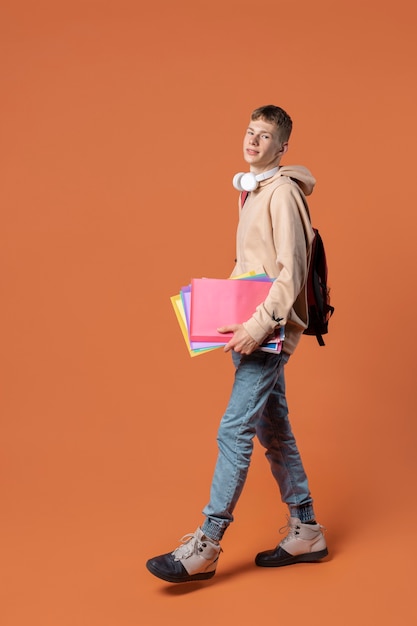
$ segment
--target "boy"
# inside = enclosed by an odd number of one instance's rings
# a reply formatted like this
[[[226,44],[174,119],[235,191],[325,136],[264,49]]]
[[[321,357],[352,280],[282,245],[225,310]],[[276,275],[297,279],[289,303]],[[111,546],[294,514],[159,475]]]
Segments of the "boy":
[[[220,333],[234,332],[224,351],[231,352],[236,369],[231,398],[218,430],[218,456],[211,487],[209,502],[204,509],[205,521],[195,532],[183,537],[182,544],[172,552],[150,559],[146,566],[153,575],[170,582],[185,582],[208,579],[214,576],[221,548],[220,541],[233,519],[233,511],[246,481],[255,433],[264,448],[283,500],[289,508],[288,534],[275,549],[264,551],[256,556],[255,563],[262,567],[274,567],[321,559],[328,553],[321,525],[316,522],[307,479],[289,421],[285,392],[284,368],[307,325],[306,282],[312,241],[314,237],[305,196],[313,191],[315,180],[309,171],[301,166],[280,166],[281,157],[287,152],[292,126],[292,120],[284,110],[271,104],[253,111],[243,142],[243,155],[251,171],[234,176],[234,185],[239,191],[249,192],[243,205],[240,200],[240,214],[237,232],[237,260],[232,276],[252,271],[263,272],[275,279],[266,299],[245,323],[219,328]],[[265,339],[279,331],[283,326],[286,330],[281,354],[268,353],[258,349]]]

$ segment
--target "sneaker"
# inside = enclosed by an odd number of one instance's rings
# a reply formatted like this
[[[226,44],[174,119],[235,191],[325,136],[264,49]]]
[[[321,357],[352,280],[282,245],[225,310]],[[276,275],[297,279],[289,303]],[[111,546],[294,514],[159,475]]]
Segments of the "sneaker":
[[[186,535],[181,539],[182,545],[177,548],[171,553],[166,554],[149,559],[146,564],[147,569],[157,577],[169,582],[176,583],[204,580],[212,578],[215,574],[217,563],[221,548],[219,543],[205,536],[199,527],[195,533]]]
[[[263,567],[278,567],[301,562],[312,562],[317,561],[325,557],[328,553],[325,539],[322,530],[326,530],[319,524],[309,524],[301,523],[299,519],[290,517],[288,523],[280,532],[287,530],[288,534],[275,549],[258,553],[255,560],[256,565]]]

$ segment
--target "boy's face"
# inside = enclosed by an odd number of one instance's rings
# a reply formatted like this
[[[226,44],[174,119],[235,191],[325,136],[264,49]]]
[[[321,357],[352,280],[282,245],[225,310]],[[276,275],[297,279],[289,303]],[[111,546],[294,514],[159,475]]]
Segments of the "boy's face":
[[[277,126],[273,123],[268,122],[262,119],[251,120],[247,129],[244,139],[243,145],[244,159],[250,166],[250,170],[255,173],[259,173],[270,170],[278,165],[282,156],[287,150],[288,146],[288,142],[282,143],[279,138],[279,132]]]

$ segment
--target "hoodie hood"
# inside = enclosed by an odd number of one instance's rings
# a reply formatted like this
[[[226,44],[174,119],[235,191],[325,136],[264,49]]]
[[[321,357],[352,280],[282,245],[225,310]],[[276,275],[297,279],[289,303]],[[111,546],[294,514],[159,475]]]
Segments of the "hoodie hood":
[[[299,165],[285,165],[280,167],[276,176],[286,176],[294,180],[299,186],[305,195],[307,196],[311,194],[315,186],[316,180],[311,173],[306,167]]]

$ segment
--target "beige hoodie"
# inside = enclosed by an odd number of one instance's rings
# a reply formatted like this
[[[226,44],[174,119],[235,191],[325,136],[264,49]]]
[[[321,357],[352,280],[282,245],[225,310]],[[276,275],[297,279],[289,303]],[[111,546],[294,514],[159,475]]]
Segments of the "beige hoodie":
[[[258,306],[252,317],[243,324],[247,332],[260,344],[279,327],[285,325],[284,351],[291,354],[294,350],[308,321],[308,312],[306,298],[306,283],[311,247],[314,236],[310,221],[309,212],[305,196],[311,194],[316,180],[304,166],[281,166],[274,176],[262,182],[256,190],[250,193],[240,211],[237,233],[237,261],[231,276],[236,276],[254,270],[258,273],[264,272],[269,276],[275,279],[266,300]]]

